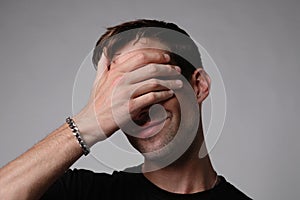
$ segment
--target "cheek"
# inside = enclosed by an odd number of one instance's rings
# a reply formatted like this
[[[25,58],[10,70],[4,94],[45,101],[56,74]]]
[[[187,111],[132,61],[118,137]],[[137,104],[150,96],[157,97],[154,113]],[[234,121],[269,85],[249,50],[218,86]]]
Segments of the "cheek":
[[[167,111],[176,112],[180,111],[180,106],[179,101],[178,101],[176,96],[175,95],[170,99],[169,99],[166,101],[161,103],[161,104]]]
[[[172,129],[176,129],[178,128],[181,121],[181,110],[179,102],[176,97],[174,97],[170,99],[162,104],[167,112],[170,112],[172,114],[171,123]]]
[[[167,102],[166,107],[170,108],[170,110],[172,110],[174,117],[179,118],[175,120],[178,121],[184,125],[185,127],[198,122],[200,114],[199,111],[199,105],[196,100],[194,92],[188,95],[182,92],[183,93],[179,92],[176,95],[176,97],[171,99],[170,102]]]

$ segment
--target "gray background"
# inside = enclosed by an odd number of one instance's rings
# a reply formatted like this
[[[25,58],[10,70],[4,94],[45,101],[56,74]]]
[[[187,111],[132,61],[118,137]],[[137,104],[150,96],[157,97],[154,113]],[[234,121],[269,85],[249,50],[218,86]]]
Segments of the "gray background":
[[[1,143],[0,148],[0,165],[2,166],[16,157],[63,123],[66,117],[72,113],[72,89],[75,76],[81,62],[91,49],[99,35],[103,33],[105,27],[138,18],[154,18],[175,22],[186,30],[200,43],[204,46],[219,67],[225,84],[227,97],[227,115],[223,132],[211,154],[213,163],[219,174],[223,174],[231,182],[251,197],[257,199],[298,199],[300,195],[299,174],[300,165],[299,158],[299,103],[300,69],[299,64],[300,36],[300,1],[294,0],[252,0],[160,1],[54,1],[29,1],[0,1],[0,89],[1,93],[0,116]],[[75,166],[88,168],[98,171],[110,171],[98,163],[92,156],[78,160]]]

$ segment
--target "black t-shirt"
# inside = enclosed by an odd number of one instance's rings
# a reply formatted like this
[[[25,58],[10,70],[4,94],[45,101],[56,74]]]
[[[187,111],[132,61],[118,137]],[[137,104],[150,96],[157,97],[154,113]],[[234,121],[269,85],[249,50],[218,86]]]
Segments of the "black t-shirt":
[[[158,187],[151,182],[141,173],[130,173],[125,171],[113,172],[113,174],[97,173],[87,170],[79,170],[75,169],[73,170],[69,170],[57,181],[51,186],[41,199],[46,200],[50,199],[57,200],[125,200],[197,200],[215,200],[219,199],[234,200],[246,200],[251,199],[244,194],[228,182],[221,176],[219,176],[220,181],[214,188],[201,192],[190,194],[177,194],[166,191]]]

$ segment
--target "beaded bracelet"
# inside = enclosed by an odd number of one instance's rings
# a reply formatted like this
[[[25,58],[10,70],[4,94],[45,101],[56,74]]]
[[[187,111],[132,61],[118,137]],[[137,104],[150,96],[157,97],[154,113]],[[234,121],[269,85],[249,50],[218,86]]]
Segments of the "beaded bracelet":
[[[89,148],[85,142],[82,138],[80,134],[79,130],[77,126],[72,118],[68,117],[66,120],[66,122],[69,126],[73,133],[73,135],[77,138],[78,142],[80,145],[83,151],[83,153],[86,157],[90,152],[90,149]]]

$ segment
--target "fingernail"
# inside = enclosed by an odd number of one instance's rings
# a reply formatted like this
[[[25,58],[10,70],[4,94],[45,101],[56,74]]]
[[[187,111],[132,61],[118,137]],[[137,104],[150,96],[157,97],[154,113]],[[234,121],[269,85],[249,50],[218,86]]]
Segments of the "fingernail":
[[[167,54],[164,54],[164,58],[167,60],[171,59],[169,58],[171,57]]]
[[[176,80],[175,83],[180,87],[182,87],[183,83],[181,80]]]
[[[181,73],[181,68],[177,66],[175,66],[175,70]]]

